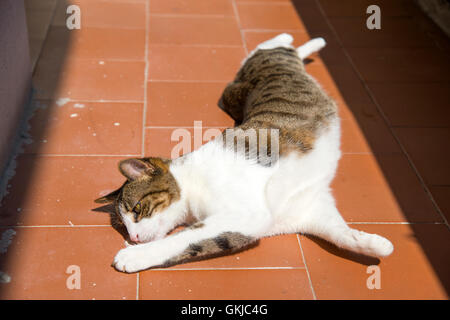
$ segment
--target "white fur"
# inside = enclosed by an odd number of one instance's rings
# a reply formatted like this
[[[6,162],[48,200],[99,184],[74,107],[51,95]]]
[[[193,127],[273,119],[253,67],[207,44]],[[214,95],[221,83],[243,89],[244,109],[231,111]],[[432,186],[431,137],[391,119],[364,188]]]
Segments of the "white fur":
[[[326,43],[324,39],[319,37],[320,38],[315,38],[309,41],[296,49],[298,54],[301,59],[304,59],[313,53],[318,51],[325,47]]]
[[[293,48],[292,44],[293,40],[293,38],[290,34],[284,33],[281,34],[258,45],[254,50],[250,52],[246,58],[241,62],[241,65],[244,65],[247,60],[251,57],[259,50],[263,50],[276,48],[278,47]]]
[[[241,63],[242,65],[259,50],[264,50],[278,48],[276,47],[295,48],[292,46],[293,40],[292,35],[285,33],[279,35],[258,45]],[[311,40],[296,49],[297,52],[300,58],[303,59],[307,58],[311,54],[320,50],[326,45],[326,41],[323,38],[319,37]]]
[[[121,249],[114,259],[114,266],[120,271],[133,272],[159,265],[172,257],[182,253],[190,244],[215,237],[224,232],[237,232],[256,238],[285,233],[307,233],[319,236],[343,248],[368,255],[384,257],[392,253],[393,245],[386,239],[380,236],[359,231],[348,227],[336,208],[329,186],[334,176],[340,156],[340,125],[338,120],[321,133],[314,146],[313,150],[305,155],[292,154],[281,158],[275,166],[265,167],[248,160],[225,148],[217,141],[209,142],[197,150],[181,158],[173,160],[170,170],[177,181],[181,190],[181,198],[163,212],[137,223],[124,219],[129,233],[138,233],[141,241],[157,240]],[[189,219],[204,222],[204,227],[189,230],[165,237],[167,231]],[[281,44],[290,46],[293,38],[289,35],[283,34],[257,47],[262,49]],[[313,50],[308,45],[304,52]]]

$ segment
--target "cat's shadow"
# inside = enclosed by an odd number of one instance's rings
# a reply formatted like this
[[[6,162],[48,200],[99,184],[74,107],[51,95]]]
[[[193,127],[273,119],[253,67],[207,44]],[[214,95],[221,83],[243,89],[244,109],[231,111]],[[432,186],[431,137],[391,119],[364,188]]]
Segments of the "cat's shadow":
[[[371,265],[378,265],[381,261],[377,258],[376,258],[360,254],[339,248],[329,242],[318,237],[312,235],[304,234],[303,236],[315,243],[324,250],[331,254],[347,260],[350,260],[356,263],[368,266]],[[96,212],[100,212],[109,214],[110,218],[111,225],[125,240],[129,242],[131,241],[129,237],[128,233],[124,225],[120,223],[119,219],[115,213],[115,208],[113,204],[108,204],[92,209],[92,211]],[[194,260],[200,260],[209,259],[220,256],[230,254],[230,253],[221,254],[213,255],[207,257],[203,257]],[[252,248],[258,245],[259,242],[256,242],[240,251],[244,251]]]
[[[165,264],[152,267],[148,269],[162,268],[166,268],[174,265],[183,264],[189,262],[193,262],[211,259],[232,254],[236,254],[250,249],[258,245],[259,244],[259,240],[237,250],[229,251],[225,251],[214,254],[198,257],[192,257],[188,259],[179,261],[172,263],[169,262]],[[105,213],[109,214],[110,218],[111,225],[127,242],[132,243],[130,239],[127,231],[125,226],[117,220],[119,219],[115,213],[115,208],[114,204],[107,204],[93,209],[90,211]],[[167,234],[176,233],[188,225],[181,225],[176,227]]]
[[[107,214],[113,215],[115,212],[114,204],[110,203],[110,204],[103,205],[99,207],[92,209],[91,210],[91,211],[98,212],[109,213]]]
[[[129,237],[128,233],[125,226],[120,222],[115,212],[115,208],[114,204],[110,203],[112,204],[107,204],[90,210],[94,212],[99,212],[109,214],[111,226],[128,242],[132,241]]]
[[[381,261],[377,258],[357,253],[344,249],[339,248],[333,244],[327,241],[316,236],[311,235],[307,234],[300,234],[303,236],[312,241],[324,250],[333,255],[342,258],[346,260],[350,260],[356,263],[368,266],[373,265],[378,265]]]
[[[303,64],[306,65],[311,63],[315,60],[310,58],[306,58],[304,59],[303,60]]]

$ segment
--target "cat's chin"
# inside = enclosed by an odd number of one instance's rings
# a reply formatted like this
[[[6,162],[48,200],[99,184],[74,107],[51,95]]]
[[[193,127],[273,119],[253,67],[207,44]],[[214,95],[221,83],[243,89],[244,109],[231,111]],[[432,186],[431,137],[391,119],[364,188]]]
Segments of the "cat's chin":
[[[133,241],[130,240],[131,243],[136,244],[143,244],[159,240],[163,239],[166,235],[167,234],[155,234],[153,235],[149,235],[143,236],[141,235],[140,241],[137,242]]]

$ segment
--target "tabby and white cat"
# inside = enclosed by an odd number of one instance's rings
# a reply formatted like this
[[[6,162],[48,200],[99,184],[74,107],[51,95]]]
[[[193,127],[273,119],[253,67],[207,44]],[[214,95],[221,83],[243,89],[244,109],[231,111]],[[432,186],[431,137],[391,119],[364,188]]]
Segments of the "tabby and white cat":
[[[314,79],[305,72],[302,60],[325,45],[325,40],[317,38],[296,49],[292,47],[292,35],[282,34],[259,45],[245,60],[234,81],[226,87],[218,105],[236,121],[235,133],[238,137],[249,130],[276,129],[279,137],[276,150],[279,155],[275,164],[261,164],[258,159],[224,145],[223,139],[214,139],[193,152],[173,160],[157,158],[128,159],[120,162],[119,169],[128,180],[117,190],[95,201],[100,203],[114,202],[119,220],[125,225],[131,240],[137,243],[119,251],[112,262],[118,271],[133,272],[157,266],[165,266],[234,251],[250,246],[260,238],[283,233],[305,233],[318,236],[342,248],[371,256],[382,257],[390,255],[394,249],[391,242],[377,234],[370,234],[350,228],[345,222],[336,208],[329,186],[334,176],[340,155],[340,124],[335,103],[328,97]],[[180,224],[189,224],[187,228],[174,234],[166,234]],[[269,153],[273,152],[274,146],[270,142],[265,150]]]

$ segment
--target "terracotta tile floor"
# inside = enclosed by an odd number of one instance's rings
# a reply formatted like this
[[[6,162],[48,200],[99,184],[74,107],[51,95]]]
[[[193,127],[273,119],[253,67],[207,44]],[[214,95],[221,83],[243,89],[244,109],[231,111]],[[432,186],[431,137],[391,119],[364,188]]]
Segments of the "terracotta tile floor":
[[[450,235],[448,223],[450,212],[449,94],[450,90],[449,40],[410,1],[398,0],[115,0],[44,0],[42,8],[29,6],[30,41],[36,62],[34,77],[36,111],[29,124],[33,141],[17,159],[17,174],[9,181],[8,194],[1,202],[0,219],[1,250],[0,255],[0,299],[357,299],[448,299],[450,287]],[[175,156],[196,148],[234,124],[216,105],[225,84],[232,79],[245,55],[259,43],[281,32],[290,32],[298,45],[315,36],[324,36],[329,45],[318,54],[313,55],[307,69],[339,104],[343,130],[342,143],[343,156],[333,186],[338,206],[346,220],[354,227],[387,236],[396,246],[393,255],[380,261],[339,250],[322,240],[303,235],[286,235],[263,239],[257,247],[234,255],[133,274],[118,273],[110,265],[113,255],[124,246],[122,234],[112,228],[109,214],[93,203],[94,199],[117,187],[123,180],[115,166],[121,158],[136,156]],[[65,26],[67,4],[78,4],[82,12],[82,29],[69,31]],[[365,27],[366,7],[377,3],[382,11],[382,30],[369,30]],[[373,264],[380,269],[381,288],[371,289],[367,285]],[[81,288],[70,287],[73,269],[79,271]],[[44,42],[41,50],[37,43],[40,38]]]

